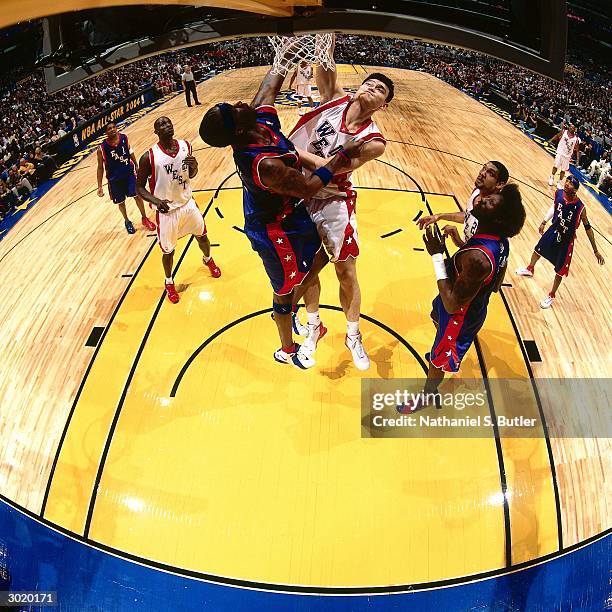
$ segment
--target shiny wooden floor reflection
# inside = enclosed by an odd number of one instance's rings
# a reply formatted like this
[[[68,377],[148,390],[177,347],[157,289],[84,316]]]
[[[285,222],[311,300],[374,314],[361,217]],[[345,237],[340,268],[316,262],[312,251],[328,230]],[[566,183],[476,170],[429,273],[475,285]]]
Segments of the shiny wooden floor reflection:
[[[90,157],[60,182],[0,244],[0,256],[21,296],[16,303],[1,305],[2,351],[8,356],[3,385],[1,493],[39,513],[55,457],[72,405],[74,411],[59,454],[43,516],[49,520],[119,550],[184,568],[256,581],[314,585],[363,585],[426,582],[482,572],[557,551],[560,521],[564,544],[582,540],[610,525],[604,482],[610,456],[608,440],[551,439],[560,512],[545,439],[467,440],[373,440],[360,437],[360,378],[343,346],[344,323],[336,310],[323,311],[330,331],[318,353],[316,371],[303,373],[278,366],[269,357],[275,345],[273,324],[262,310],[269,308],[269,289],[258,260],[241,233],[240,194],[236,177],[230,178],[208,211],[207,223],[223,278],[211,279],[194,244],[181,240],[175,259],[182,300],[176,307],[163,300],[158,248],[143,230],[128,238],[112,205],[95,197],[95,167]],[[395,332],[422,356],[434,337],[428,313],[436,285],[413,218],[424,207],[417,187],[433,194],[426,197],[433,211],[452,210],[468,196],[479,162],[500,157],[519,181],[530,215],[524,234],[513,241],[510,271],[529,257],[541,214],[548,206],[548,155],[494,113],[429,75],[392,69],[398,97],[377,122],[391,141],[383,160],[357,172],[362,253],[359,264],[364,300],[362,312]],[[585,236],[579,236],[575,265],[552,312],[541,312],[536,300],[553,276],[546,267],[532,283],[510,277],[503,297],[494,297],[487,325],[479,336],[480,356],[472,349],[463,366],[462,377],[529,377],[512,317],[522,338],[535,339],[544,361],[532,366],[537,376],[602,376],[610,349],[600,336],[567,334],[566,317],[588,326],[587,312],[607,324],[606,270],[595,269]],[[205,210],[217,186],[234,171],[229,152],[206,149],[196,136],[200,110],[186,109],[178,97],[128,128],[131,143],[140,151],[152,142],[152,121],[164,112],[174,120],[177,136],[192,139],[200,164],[198,203]],[[362,326],[374,365],[368,375],[383,378],[423,376],[423,370],[410,351],[382,326],[367,320]],[[264,70],[250,69],[219,76],[199,87],[204,100],[247,99]],[[124,294],[75,402],[93,351],[83,345],[94,324],[106,326]],[[332,269],[324,271],[322,303],[337,306],[337,291]],[[609,216],[586,198],[592,224],[609,236]],[[174,397],[171,389],[192,353],[222,329],[188,366]],[[342,66],[342,80],[356,86],[365,71]],[[47,254],[23,268],[18,259],[39,251],[42,233]],[[280,115],[286,128],[295,121],[295,109],[281,106]],[[545,404],[543,408],[549,428],[564,417]],[[493,394],[497,414],[513,410]],[[600,236],[600,250],[609,258],[612,253]],[[51,218],[61,207],[83,195],[81,199]],[[534,396],[525,410],[538,411]]]

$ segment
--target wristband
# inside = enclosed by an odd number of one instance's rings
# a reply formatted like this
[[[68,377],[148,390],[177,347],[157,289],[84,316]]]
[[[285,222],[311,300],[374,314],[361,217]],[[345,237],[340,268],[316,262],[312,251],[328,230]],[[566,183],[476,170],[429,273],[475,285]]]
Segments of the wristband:
[[[434,266],[435,275],[437,280],[444,280],[448,278],[448,276],[444,260],[444,255],[441,253],[437,253],[432,255],[432,259]]]
[[[314,171],[313,174],[319,178],[325,187],[330,181],[333,177],[333,173],[328,169],[324,166]]]

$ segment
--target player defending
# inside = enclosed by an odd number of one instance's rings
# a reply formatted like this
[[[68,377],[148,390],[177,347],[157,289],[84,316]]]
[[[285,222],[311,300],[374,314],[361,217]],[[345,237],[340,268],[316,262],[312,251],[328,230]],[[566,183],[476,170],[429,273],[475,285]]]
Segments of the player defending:
[[[539,232],[542,236],[535,247],[530,263],[527,267],[516,270],[516,274],[523,276],[532,277],[536,263],[542,256],[554,265],[555,273],[552,289],[540,304],[541,308],[546,309],[551,307],[563,277],[568,275],[572,257],[574,240],[578,226],[582,221],[596,258],[601,266],[606,262],[597,249],[593,230],[588,220],[585,206],[577,196],[577,191],[580,184],[576,177],[569,175],[565,182],[564,188],[557,191],[555,195],[553,204],[539,227]],[[552,219],[552,225],[545,231],[546,223]]]
[[[312,196],[329,183],[335,174],[350,164],[352,157],[359,154],[361,143],[351,143],[345,148],[340,147],[327,163],[307,178],[300,172],[300,161],[295,147],[282,133],[274,102],[285,78],[270,71],[264,79],[257,94],[250,105],[242,102],[217,104],[206,113],[200,126],[200,135],[205,142],[214,147],[232,146],[234,158],[243,186],[244,229],[253,249],[259,254],[273,289],[273,313],[282,346],[274,354],[274,359],[281,363],[290,363],[301,369],[311,368],[315,363],[311,356],[292,340],[292,306],[294,289],[301,284],[307,285],[317,279],[316,273],[327,263],[316,227],[308,215],[302,200]]]
[[[456,226],[446,225],[442,231],[444,235],[449,236],[457,247],[461,247],[476,234],[478,227],[478,222],[472,213],[474,206],[483,198],[498,192],[507,184],[509,173],[505,165],[498,161],[488,161],[481,169],[474,183],[474,189],[467,202],[465,212],[441,213],[422,217],[416,222],[420,229],[424,229],[433,223],[443,220],[463,224],[463,237],[460,236]]]
[[[478,233],[471,237],[454,255],[450,261],[444,261],[444,242],[433,233],[431,227],[427,228],[424,238],[427,251],[432,257],[439,293],[433,301],[431,316],[437,331],[431,351],[426,357],[429,361],[429,369],[423,393],[417,400],[403,407],[399,412],[412,412],[427,405],[427,395],[436,392],[446,373],[457,373],[463,357],[468,350],[485,321],[489,299],[492,292],[499,291],[505,274],[509,251],[509,238],[518,234],[522,228],[526,216],[518,186],[511,184],[504,187],[501,191],[479,199],[472,212],[478,221]]]
[[[354,170],[385,153],[386,141],[371,117],[376,111],[386,108],[394,94],[394,85],[391,79],[380,73],[374,73],[368,76],[353,96],[348,95],[337,83],[337,71],[317,66],[316,79],[321,98],[319,107],[300,119],[289,136],[299,150],[304,165],[309,169],[317,167],[344,146],[356,138],[364,144],[357,158],[352,159],[347,172],[335,175],[332,181],[307,202],[308,210],[331,257],[340,284],[339,295],[341,304],[347,320],[347,333],[345,343],[351,352],[356,368],[367,371],[371,363],[363,346],[359,326],[361,295],[356,269],[356,260],[359,250],[355,212],[357,193],[351,188],[350,175]],[[320,284],[318,280],[308,290],[310,294],[304,296],[306,302],[317,305],[315,309],[307,308],[310,335],[304,345],[314,352],[317,342],[327,332],[320,320],[318,309]]]
[[[173,256],[178,239],[190,234],[195,237],[203,254],[203,262],[209,269],[214,278],[221,277],[221,272],[210,254],[210,244],[204,219],[192,196],[191,179],[198,174],[198,163],[193,155],[190,143],[184,140],[175,140],[173,124],[169,118],[164,116],[157,119],[154,124],[154,131],[160,140],[141,157],[138,173],[138,191],[141,197],[157,208],[156,218],[159,245],[162,251],[162,262],[165,274],[165,286],[168,298],[174,304],[180,300],[173,281]]]
[[[106,127],[106,138],[99,147],[97,153],[97,170],[98,196],[103,198],[104,194],[102,183],[103,177],[105,172],[108,182],[109,194],[112,200],[118,207],[123,217],[128,234],[134,234],[136,230],[127,215],[125,201],[127,197],[133,197],[141,214],[141,221],[146,229],[154,231],[156,227],[147,217],[142,198],[137,194],[136,183],[136,176],[138,165],[133,151],[129,145],[127,135],[119,133],[115,123],[109,123]]]
[[[555,161],[549,181],[550,186],[554,186],[554,178],[558,168],[560,170],[559,181],[556,188],[562,191],[564,187],[563,180],[565,173],[569,171],[570,163],[572,157],[579,154],[580,139],[576,133],[575,125],[570,124],[566,130],[561,130],[557,135],[552,138],[549,142],[559,141],[557,147]]]
[[[305,61],[301,61],[296,68],[291,78],[289,88],[292,89],[293,83],[297,81],[296,94],[298,97],[298,114],[303,116],[302,106],[304,98],[307,98],[311,111],[314,107],[314,102],[312,96],[311,83],[313,76],[313,71],[312,66]]]

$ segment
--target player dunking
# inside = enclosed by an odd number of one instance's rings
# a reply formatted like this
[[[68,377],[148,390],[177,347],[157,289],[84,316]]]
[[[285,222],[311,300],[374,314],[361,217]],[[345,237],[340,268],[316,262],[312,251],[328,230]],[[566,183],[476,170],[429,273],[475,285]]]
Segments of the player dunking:
[[[141,214],[141,222],[147,230],[156,230],[155,225],[147,217],[142,198],[137,194],[136,183],[136,173],[138,167],[134,153],[130,146],[126,135],[118,132],[116,124],[111,122],[106,127],[106,138],[99,147],[97,153],[97,169],[98,197],[104,197],[102,182],[105,171],[107,176],[109,193],[112,200],[118,207],[124,219],[125,226],[128,234],[135,234],[135,229],[127,215],[125,202],[127,197],[133,197]]]
[[[359,154],[361,143],[351,143],[345,148],[340,147],[334,156],[307,179],[300,171],[300,161],[294,145],[282,133],[274,102],[285,78],[269,71],[252,103],[219,104],[208,110],[200,125],[200,135],[205,142],[214,147],[232,146],[234,158],[243,186],[244,229],[253,249],[260,257],[273,289],[273,312],[282,346],[274,354],[274,359],[281,363],[291,363],[302,370],[311,367],[316,362],[293,341],[291,316],[294,289],[301,284],[308,285],[327,261],[321,248],[321,240],[302,200],[311,196],[327,185],[336,173],[349,165],[351,156]]]
[[[160,140],[141,157],[137,180],[140,195],[157,208],[158,241],[163,254],[162,261],[165,274],[165,286],[168,298],[173,303],[179,302],[179,295],[175,288],[172,269],[174,252],[178,239],[190,234],[195,237],[203,254],[203,262],[209,269],[213,277],[218,278],[222,273],[210,255],[210,245],[204,220],[192,196],[191,179],[198,174],[198,162],[192,154],[191,146],[186,140],[174,140],[174,128],[170,119],[164,116],[157,119],[154,124],[154,131]]]
[[[298,97],[298,114],[303,115],[302,107],[304,98],[307,98],[311,111],[314,106],[314,102],[312,96],[311,81],[313,77],[313,70],[311,65],[304,61],[301,61],[296,68],[290,82],[289,86],[290,90],[293,86],[293,83],[296,82],[296,94]]]
[[[551,307],[563,277],[568,275],[573,253],[573,246],[577,229],[581,221],[584,226],[595,256],[600,266],[606,262],[597,249],[594,233],[587,216],[585,206],[577,196],[577,191],[580,184],[576,177],[569,175],[565,182],[564,188],[556,191],[553,204],[539,227],[539,232],[543,235],[535,247],[530,263],[527,267],[516,270],[516,274],[523,276],[532,277],[534,273],[534,268],[538,260],[543,257],[553,264],[556,273],[551,291],[540,304],[541,308],[546,309]],[[552,219],[552,223],[548,230],[544,231],[547,222]]]
[[[336,71],[317,66],[316,79],[321,98],[320,106],[300,119],[289,136],[299,150],[304,165],[310,169],[318,166],[342,147],[355,138],[364,143],[358,157],[352,160],[348,171],[335,176],[331,182],[306,203],[333,263],[340,286],[339,292],[340,302],[347,320],[347,333],[345,343],[351,352],[356,368],[367,371],[370,364],[359,329],[361,294],[356,269],[356,260],[359,250],[355,212],[357,194],[352,188],[350,177],[352,171],[383,154],[387,143],[371,117],[375,112],[386,107],[394,95],[393,81],[381,73],[373,73],[367,77],[354,95],[350,96],[338,85]],[[310,334],[305,344],[313,353],[318,341],[326,331],[320,320],[318,306],[313,310],[307,306]],[[321,285],[317,280],[308,290],[312,294],[303,296],[307,302],[318,305]]]
[[[460,236],[456,227],[448,225],[444,227],[442,231],[444,235],[450,236],[457,247],[461,247],[476,234],[478,227],[478,222],[472,213],[473,206],[481,199],[499,191],[507,184],[509,173],[505,165],[498,161],[488,161],[481,169],[476,177],[473,190],[467,202],[465,212],[441,213],[422,217],[416,222],[420,229],[424,229],[433,223],[443,220],[463,224],[463,236]]]
[[[509,238],[519,233],[524,223],[526,215],[518,187],[512,184],[504,187],[501,191],[479,199],[471,212],[478,221],[478,232],[467,241],[454,255],[451,261],[444,261],[444,243],[432,231],[431,227],[427,228],[424,238],[427,251],[432,257],[439,293],[432,303],[432,319],[438,331],[431,350],[427,357],[430,363],[424,393],[428,394],[436,392],[446,373],[454,373],[459,370],[462,358],[472,344],[486,317],[488,304],[491,293],[500,289],[505,273],[509,251]],[[422,407],[417,399],[399,411],[410,412]]]

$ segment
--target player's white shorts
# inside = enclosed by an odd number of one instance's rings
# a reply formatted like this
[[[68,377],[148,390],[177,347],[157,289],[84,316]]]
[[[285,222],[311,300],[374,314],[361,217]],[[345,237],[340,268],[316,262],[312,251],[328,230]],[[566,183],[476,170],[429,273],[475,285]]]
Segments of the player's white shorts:
[[[203,217],[194,200],[192,199],[186,204],[178,208],[172,209],[166,213],[156,212],[157,231],[159,244],[163,252],[167,254],[174,251],[178,240],[187,235],[201,236],[207,233],[206,226]]]
[[[309,84],[298,84],[296,87],[296,94],[301,97],[312,97],[311,85]]]
[[[332,262],[347,260],[351,256],[355,258],[359,255],[359,248],[355,209],[356,194],[349,198],[334,196],[327,198],[312,198],[306,205],[311,218],[315,224],[319,234]]]
[[[570,165],[570,157],[565,156],[558,153],[555,158],[555,162],[554,164],[557,169],[561,171],[568,172]]]

